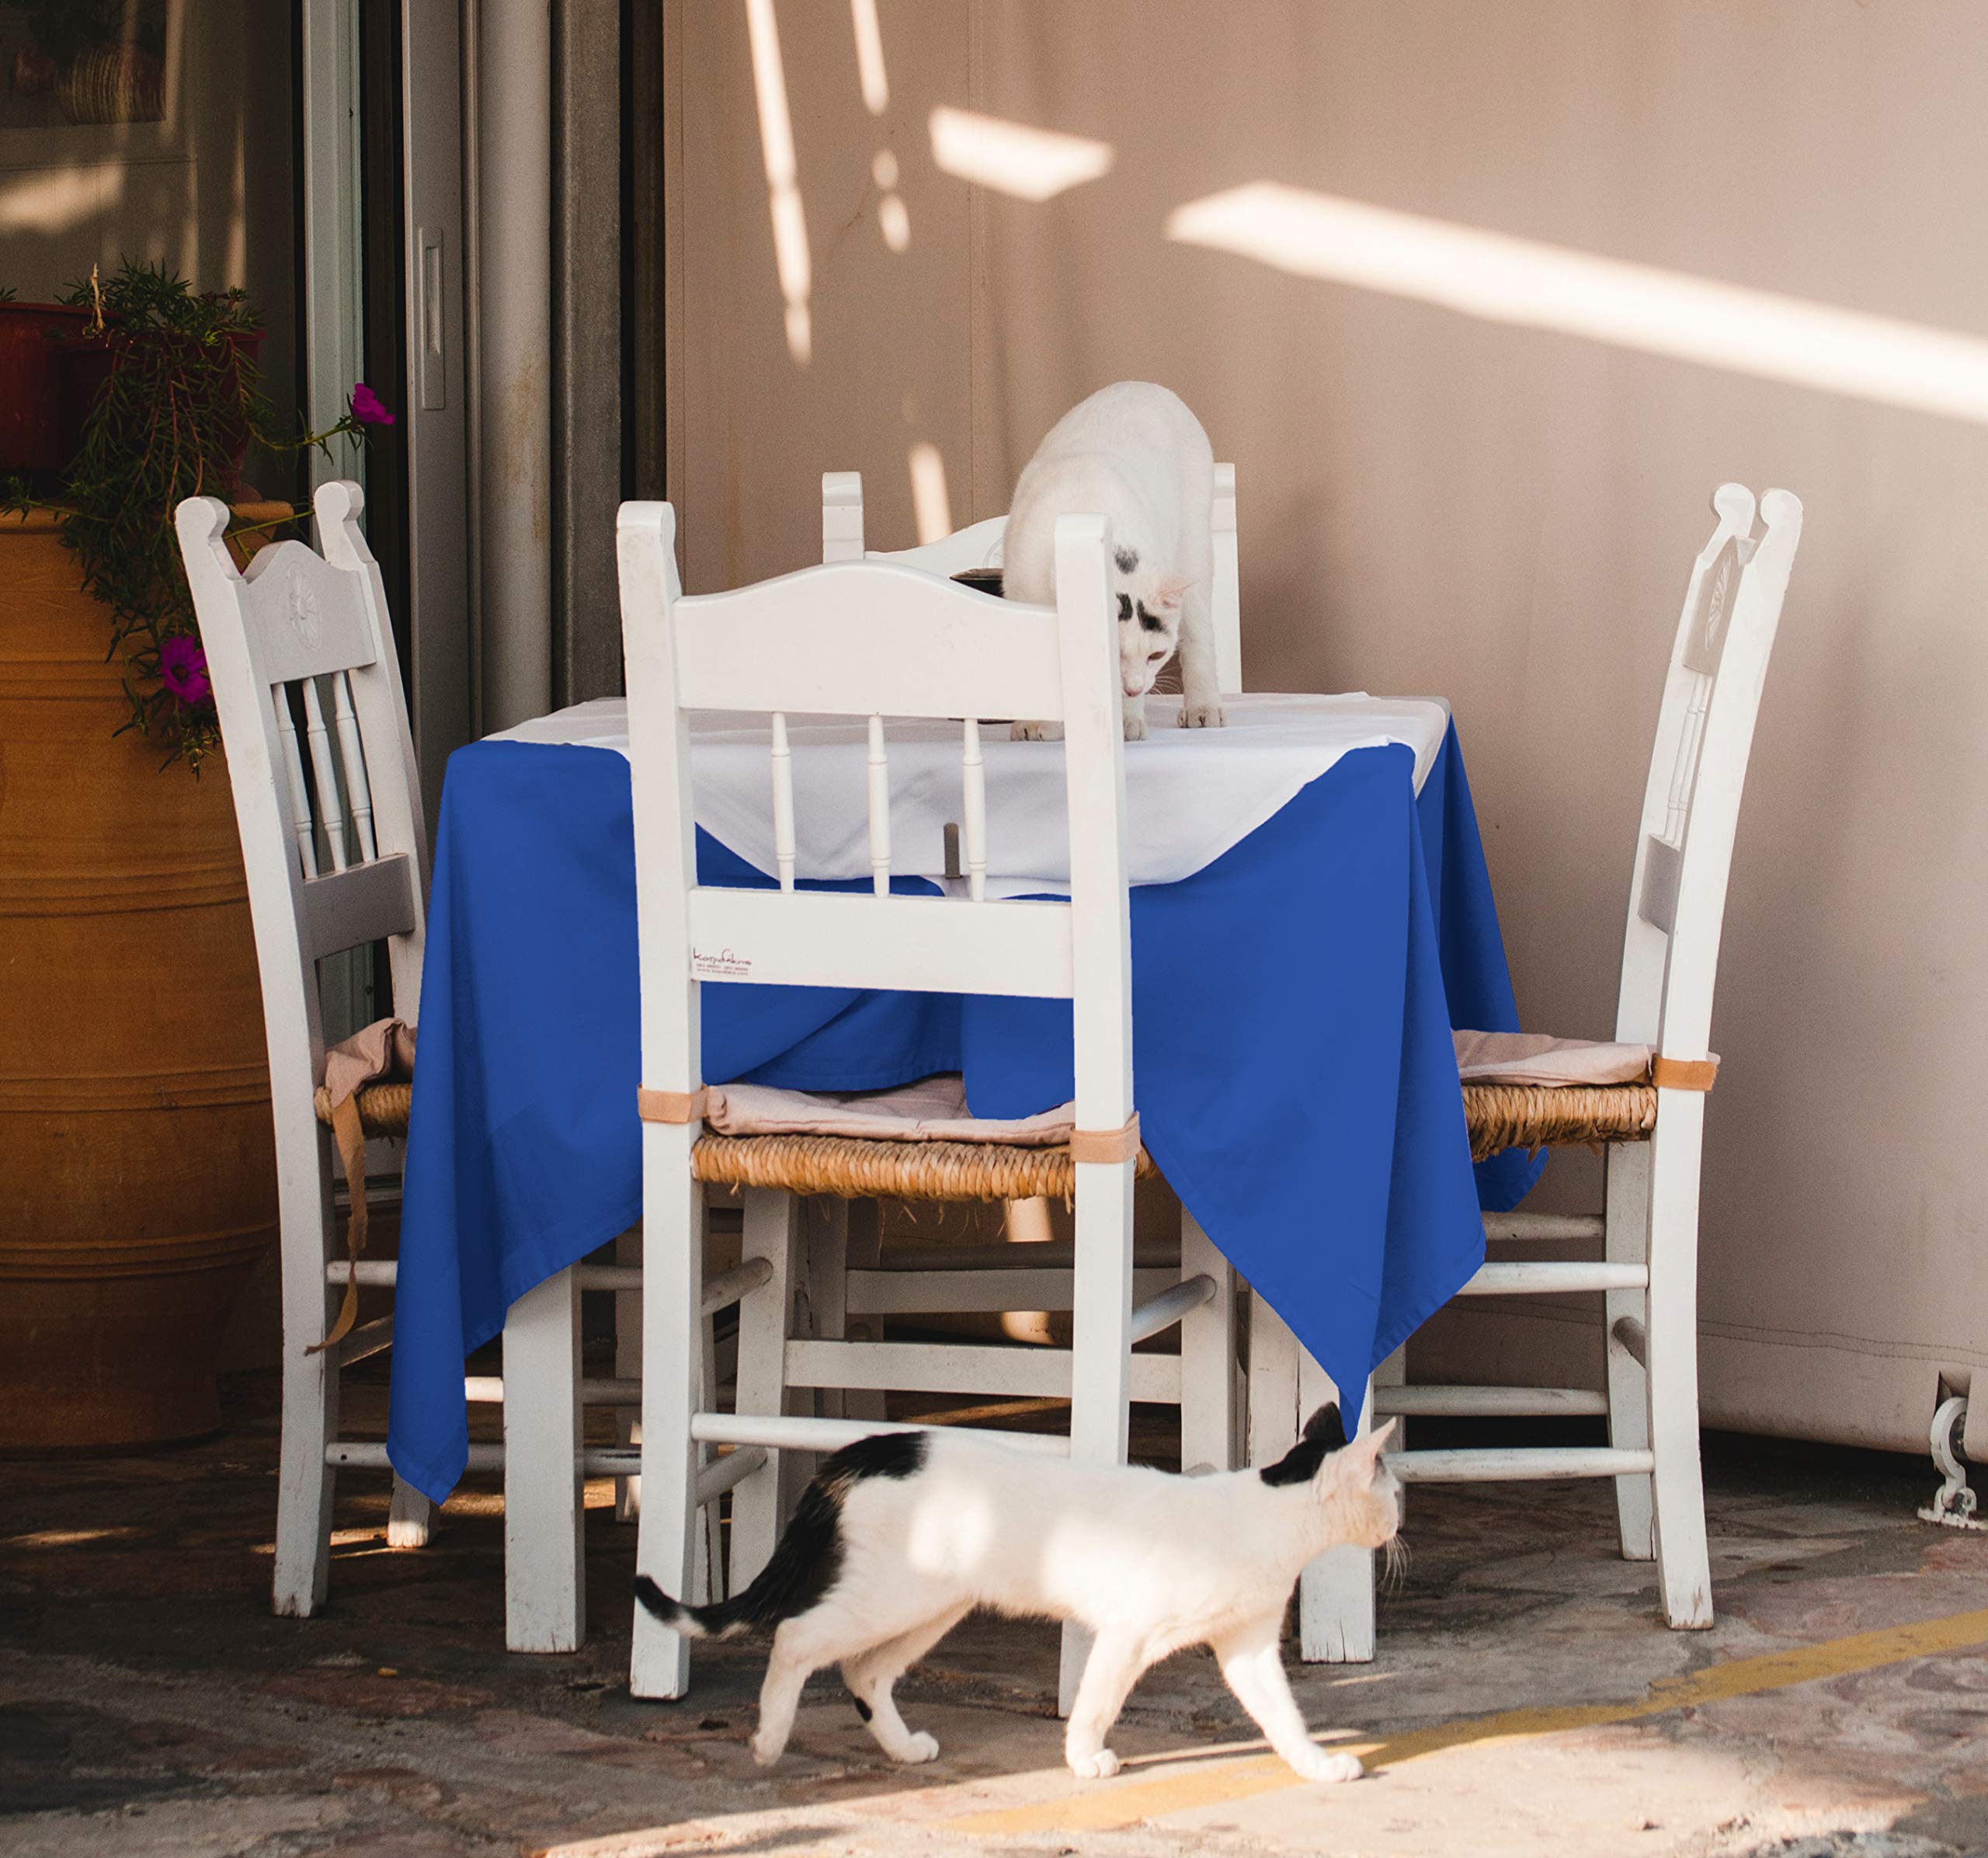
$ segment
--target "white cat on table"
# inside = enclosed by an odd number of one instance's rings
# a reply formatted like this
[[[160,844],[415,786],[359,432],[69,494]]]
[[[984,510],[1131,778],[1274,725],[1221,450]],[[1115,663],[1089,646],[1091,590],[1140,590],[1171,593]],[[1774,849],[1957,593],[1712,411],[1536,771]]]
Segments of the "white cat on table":
[[[1193,413],[1173,391],[1149,382],[1124,381],[1105,388],[1072,409],[1048,433],[1020,475],[1003,538],[1003,593],[1007,597],[1048,606],[1055,604],[1054,531],[1064,513],[1101,513],[1110,521],[1127,740],[1145,737],[1144,698],[1166,661],[1179,650],[1184,694],[1183,727],[1222,725],[1211,616],[1213,456],[1208,436]],[[1024,739],[1053,739],[1060,725],[1017,722],[1013,733]]]

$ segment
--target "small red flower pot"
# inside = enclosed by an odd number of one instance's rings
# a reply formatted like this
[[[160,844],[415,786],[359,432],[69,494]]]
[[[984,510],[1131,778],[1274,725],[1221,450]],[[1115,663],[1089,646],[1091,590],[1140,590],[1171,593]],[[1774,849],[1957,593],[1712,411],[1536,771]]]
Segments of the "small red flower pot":
[[[89,311],[50,304],[0,302],[0,474],[27,473],[40,490],[48,490],[74,454],[80,430],[65,430],[58,350],[61,339],[78,336],[90,319]]]

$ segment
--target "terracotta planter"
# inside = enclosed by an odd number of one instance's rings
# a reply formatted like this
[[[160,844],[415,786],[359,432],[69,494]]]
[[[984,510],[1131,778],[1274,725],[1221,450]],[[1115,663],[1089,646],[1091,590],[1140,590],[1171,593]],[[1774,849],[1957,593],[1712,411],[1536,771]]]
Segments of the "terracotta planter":
[[[217,753],[197,781],[180,767],[160,773],[156,745],[114,732],[130,715],[116,666],[105,662],[107,614],[85,594],[52,517],[0,518],[0,1449],[168,1441],[212,1429],[218,1422],[214,1364],[231,1300],[276,1230],[274,1162],[259,990],[245,888],[225,767]]]
[[[57,338],[78,336],[89,320],[89,311],[55,305],[0,302],[0,474],[23,472],[33,475],[39,488],[47,490],[74,452],[80,435],[80,425],[64,428]]]

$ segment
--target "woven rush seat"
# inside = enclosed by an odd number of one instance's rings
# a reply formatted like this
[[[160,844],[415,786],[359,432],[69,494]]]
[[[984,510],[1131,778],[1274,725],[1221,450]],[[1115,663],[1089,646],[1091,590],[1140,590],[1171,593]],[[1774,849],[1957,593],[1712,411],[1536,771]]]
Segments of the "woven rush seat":
[[[1717,1059],[1687,1062],[1664,1057],[1646,1044],[1566,1039],[1534,1034],[1458,1031],[1454,1035],[1474,1161],[1505,1150],[1649,1140],[1657,1119],[1659,1087],[1709,1091],[1717,1070]]]
[[[1025,1147],[989,1143],[909,1142],[812,1135],[774,1135],[736,1137],[706,1134],[693,1145],[692,1164],[694,1178],[701,1182],[850,1198],[888,1197],[945,1202],[999,1202],[1044,1195],[1068,1199],[1074,1194],[1075,1166],[1068,1146]],[[1156,1171],[1150,1156],[1142,1146],[1136,1157],[1136,1174],[1144,1178]]]
[[[1653,1083],[1644,1082],[1609,1086],[1527,1085],[1499,1083],[1465,1083],[1463,1094],[1473,1161],[1481,1161],[1510,1147],[1536,1150],[1545,1147],[1648,1140],[1656,1122],[1658,1093]]]
[[[408,1130],[412,1095],[411,1083],[388,1082],[361,1087],[355,1094],[362,1131],[366,1136],[405,1138]],[[321,1085],[315,1092],[315,1105],[318,1121],[328,1126],[332,1119],[331,1095],[328,1088]]]
[[[824,1094],[737,1083],[701,1091],[697,1102],[645,1091],[638,1094],[640,1113],[652,1120],[681,1122],[695,1108],[705,1126],[693,1150],[693,1174],[700,1182],[848,1198],[887,1197],[943,1202],[996,1202],[1075,1193],[1073,1143],[1093,1147],[1083,1159],[1097,1160],[1096,1139],[1079,1136],[1071,1105],[1017,1119],[975,1119],[968,1112],[963,1077],[945,1073],[881,1091]],[[1155,1171],[1151,1158],[1137,1141],[1135,1119],[1110,1139],[1113,1160],[1135,1158],[1141,1177]]]

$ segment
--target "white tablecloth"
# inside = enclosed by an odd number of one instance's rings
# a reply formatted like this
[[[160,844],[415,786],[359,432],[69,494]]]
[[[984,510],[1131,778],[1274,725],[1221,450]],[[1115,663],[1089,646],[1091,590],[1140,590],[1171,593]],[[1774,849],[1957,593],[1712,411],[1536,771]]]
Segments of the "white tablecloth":
[[[1228,725],[1219,730],[1182,730],[1176,698],[1149,698],[1147,739],[1125,745],[1131,881],[1137,885],[1175,882],[1204,868],[1256,830],[1349,751],[1395,743],[1414,750],[1418,792],[1444,742],[1450,713],[1441,701],[1354,694],[1245,694],[1225,698]],[[983,726],[990,892],[1010,895],[1067,884],[1069,865],[1062,744],[1010,741],[1005,725]],[[871,875],[867,816],[867,724],[861,719],[791,718],[798,875],[807,879],[859,880]],[[697,824],[757,869],[774,871],[768,725],[763,718],[702,712],[693,717],[693,777]],[[893,875],[944,878],[944,826],[961,819],[961,732],[958,725],[905,720],[888,724]],[[583,746],[627,754],[627,704],[619,698],[582,704],[494,735],[490,740]]]

